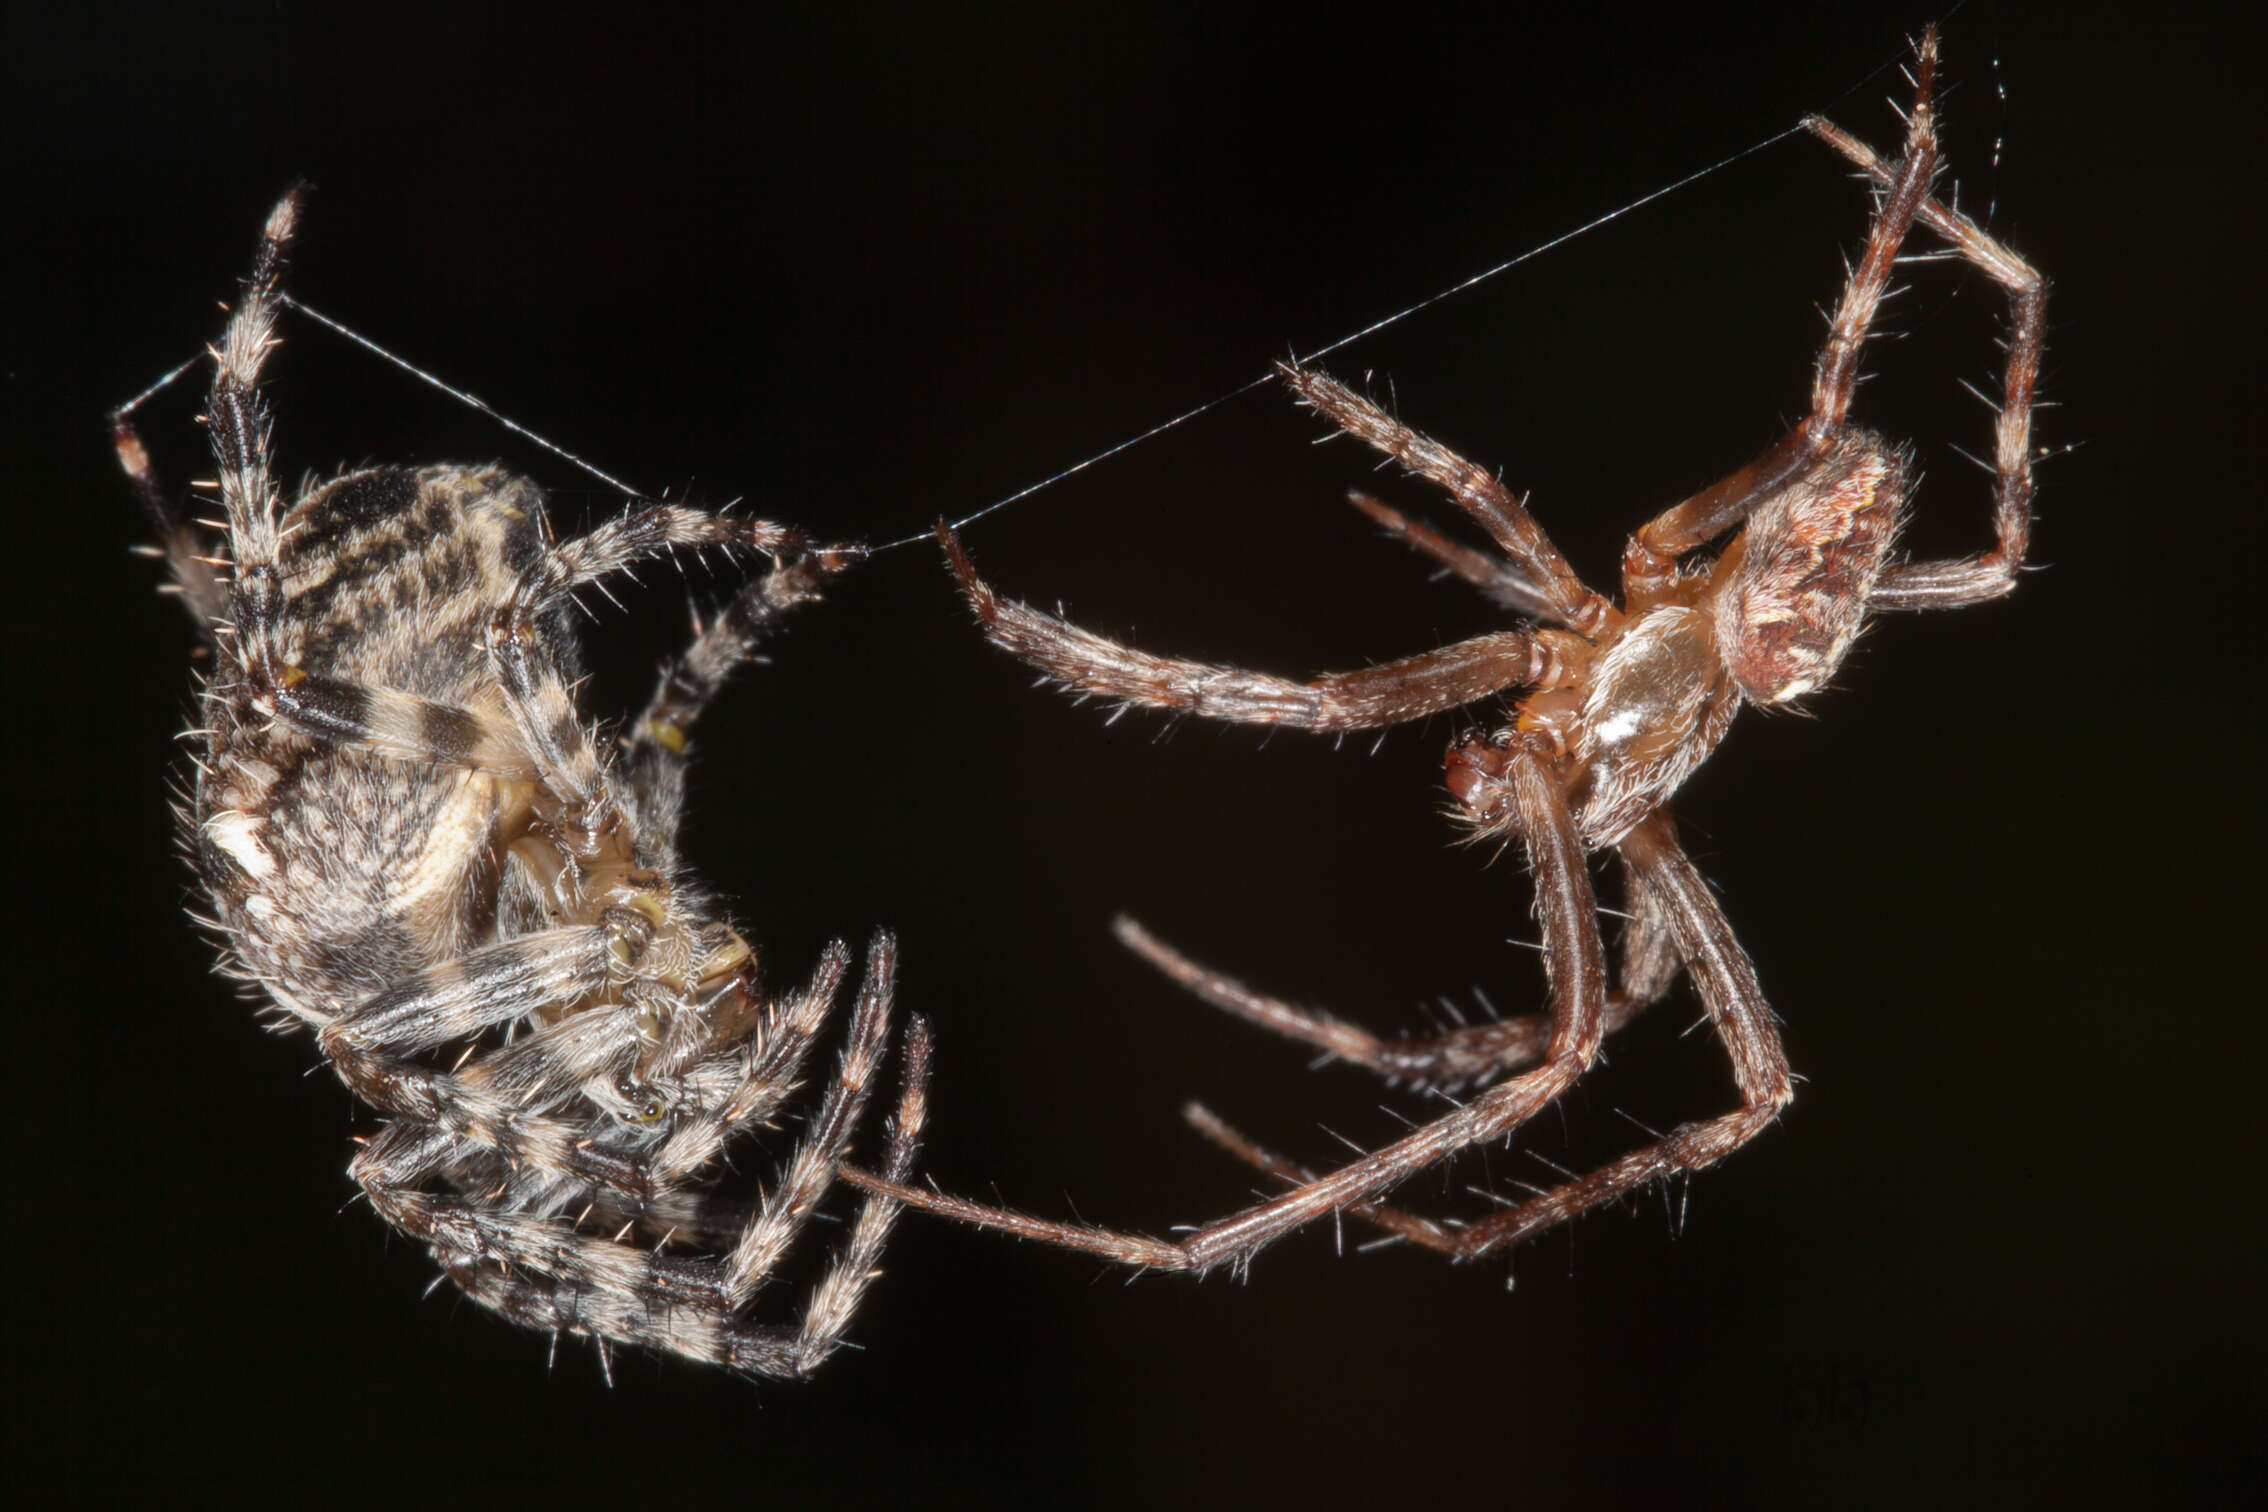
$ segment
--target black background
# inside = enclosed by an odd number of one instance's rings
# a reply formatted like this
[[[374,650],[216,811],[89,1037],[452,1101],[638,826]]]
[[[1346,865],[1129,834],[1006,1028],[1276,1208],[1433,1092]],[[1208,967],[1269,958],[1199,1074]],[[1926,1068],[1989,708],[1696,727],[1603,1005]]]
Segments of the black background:
[[[1723,1168],[1468,1270],[1303,1233],[1237,1279],[1124,1278],[1090,1261],[909,1218],[847,1354],[808,1386],[749,1386],[682,1363],[559,1351],[427,1286],[430,1263],[348,1199],[353,1106],[302,1040],[261,1035],[185,924],[162,787],[186,704],[188,625],[154,593],[100,416],[211,336],[275,191],[314,178],[295,289],[648,490],[688,489],[832,534],[890,540],[1014,490],[1820,110],[1888,149],[1902,37],[1925,18],[1313,10],[1289,17],[609,17],[393,9],[338,21],[292,5],[11,11],[9,421],[22,540],[8,597],[20,829],[8,1436],[19,1473],[65,1488],[211,1479],[323,1497],[569,1485],[605,1500],[788,1504],[1043,1491],[1066,1501],[1349,1504],[1483,1492],[1530,1506],[1662,1496],[1882,1500],[2241,1483],[2261,1421],[2258,668],[2259,477],[2255,83],[2229,38],[2097,7],[2048,20],[1979,0],[1946,29],[1948,144],[1961,201],[2053,277],[2036,567],[2011,601],[1877,626],[1809,718],[1745,717],[1678,807],[1776,1003],[1803,1086],[1783,1124]],[[1310,1160],[1389,1137],[1425,1105],[1218,1018],[1117,952],[1104,924],[1123,908],[1205,960],[1390,1031],[1424,1026],[1437,997],[1531,1007],[1541,994],[1520,866],[1449,845],[1437,775],[1448,720],[1345,746],[1072,708],[979,642],[926,545],[879,558],[806,619],[701,728],[693,852],[787,981],[833,936],[900,931],[903,1005],[933,1018],[941,1044],[928,1170],[946,1186],[1152,1229],[1233,1210],[1254,1182],[1177,1122],[1191,1094]],[[1806,401],[1810,355],[1868,201],[1824,148],[1792,138],[1329,359],[1522,488],[1581,570],[1611,583],[1622,531],[1765,447]],[[1400,656],[1500,622],[1336,502],[1369,461],[1263,390],[986,520],[969,543],[997,584],[1151,648],[1294,672]],[[1922,446],[1918,551],[1984,544],[1986,416],[1957,380],[1994,381],[1999,296],[1973,273],[1924,265],[1870,358],[1864,417]],[[298,323],[271,371],[286,475],[354,460],[507,459],[552,484],[570,522],[618,501],[447,400]],[[1729,1104],[1730,1078],[1682,989],[1520,1145],[1411,1184],[1410,1204],[1450,1212]],[[683,633],[686,586],[653,574],[595,633],[598,710],[629,706]],[[186,391],[146,416],[169,478],[205,470]],[[1403,506],[1443,513],[1414,484],[1376,480]]]

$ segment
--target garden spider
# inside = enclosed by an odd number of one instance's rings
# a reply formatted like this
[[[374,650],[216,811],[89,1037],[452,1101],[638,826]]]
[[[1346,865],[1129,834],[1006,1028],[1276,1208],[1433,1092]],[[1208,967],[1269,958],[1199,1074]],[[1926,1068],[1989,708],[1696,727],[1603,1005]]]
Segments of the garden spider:
[[[813,1218],[856,1131],[888,1041],[897,947],[886,933],[872,941],[846,1047],[797,1148],[753,1202],[718,1188],[727,1145],[780,1118],[851,966],[837,942],[800,993],[768,994],[753,949],[684,870],[678,854],[689,730],[736,666],[865,549],[808,545],[793,528],[674,505],[641,504],[577,537],[554,540],[542,492],[495,467],[366,467],[312,485],[286,506],[271,476],[269,412],[259,387],[304,192],[295,187],[275,208],[215,360],[208,415],[227,545],[216,557],[164,492],[124,411],[112,422],[118,457],[157,525],[158,547],[207,644],[193,791],[178,809],[184,843],[225,941],[226,967],[305,1029],[352,1092],[387,1120],[354,1157],[351,1173],[381,1218],[431,1250],[447,1277],[479,1304],[532,1329],[650,1347],[768,1377],[803,1377],[834,1351],[871,1280],[898,1206],[870,1196],[793,1328],[753,1323],[746,1307]],[[687,648],[632,729],[604,739],[580,717],[573,594],[678,547],[766,552],[774,562]],[[884,1159],[897,1180],[909,1175],[921,1127],[930,1042],[918,1019],[907,1036],[905,1088]]]
[[[1122,919],[1119,938],[1178,982],[1231,1013],[1384,1075],[1447,1089],[1504,1076],[1439,1119],[1320,1178],[1249,1142],[1200,1106],[1188,1110],[1201,1132],[1291,1184],[1291,1190],[1170,1241],[1039,1218],[857,1175],[868,1189],[953,1217],[1145,1267],[1199,1271],[1246,1264],[1261,1247],[1300,1225],[1342,1210],[1459,1259],[1477,1258],[1667,1175],[1709,1167],[1760,1132],[1792,1098],[1791,1074],[1752,966],[1708,886],[1679,844],[1667,803],[1721,740],[1742,703],[1782,707],[1827,683],[1871,611],[1961,607],[2008,594],[2026,554],[2032,498],[2030,420],[2043,340],[2044,279],[1968,219],[1929,197],[1940,164],[1932,101],[1938,42],[1933,28],[1920,41],[1903,155],[1891,164],[1824,120],[1804,124],[1860,168],[1878,192],[1872,229],[1817,360],[1810,414],[1762,458],[1650,520],[1627,542],[1620,608],[1581,581],[1517,498],[1495,478],[1324,375],[1287,363],[1279,372],[1303,403],[1445,492],[1491,536],[1507,560],[1493,561],[1358,493],[1352,502],[1390,532],[1531,622],[1396,662],[1300,682],[1135,651],[993,593],[946,526],[938,529],[957,579],[990,639],[1074,693],[1218,720],[1332,733],[1397,725],[1523,687],[1508,724],[1455,740],[1444,761],[1457,814],[1475,838],[1523,842],[1534,875],[1550,1012],[1396,1042],[1261,994],[1195,964]],[[1908,449],[1847,423],[1861,352],[1905,238],[1917,219],[2007,291],[2012,317],[1994,450],[1994,547],[1977,557],[1931,562],[1891,561],[1913,472]],[[1568,1090],[1596,1059],[1604,1037],[1666,992],[1680,967],[1690,972],[1732,1065],[1742,1105],[1477,1221],[1453,1226],[1377,1205],[1381,1193],[1460,1151],[1507,1137]],[[1619,986],[1610,990],[1587,855],[1605,848],[1620,855],[1633,916]],[[1722,539],[1714,557],[1684,559]]]

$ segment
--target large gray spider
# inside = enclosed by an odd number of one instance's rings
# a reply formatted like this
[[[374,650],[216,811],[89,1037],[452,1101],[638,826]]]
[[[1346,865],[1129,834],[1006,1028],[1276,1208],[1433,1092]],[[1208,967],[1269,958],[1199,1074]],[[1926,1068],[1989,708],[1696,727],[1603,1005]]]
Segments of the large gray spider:
[[[791,527],[645,504],[576,538],[555,541],[539,489],[494,467],[375,467],[344,472],[280,508],[259,381],[304,191],[293,188],[270,214],[252,271],[214,359],[209,415],[227,546],[213,557],[164,491],[125,413],[113,419],[119,458],[157,524],[162,555],[209,648],[193,794],[180,810],[184,839],[226,942],[226,966],[307,1029],[348,1087],[386,1120],[352,1162],[351,1173],[383,1219],[430,1248],[448,1278],[483,1306],[540,1331],[652,1347],[766,1376],[805,1376],[836,1347],[873,1274],[898,1204],[870,1196],[794,1328],[754,1324],[746,1306],[812,1217],[854,1135],[888,1040],[896,944],[875,935],[839,1068],[796,1150],[759,1201],[733,1199],[712,1178],[727,1142],[780,1116],[849,969],[850,951],[831,944],[808,986],[777,999],[762,988],[755,951],[684,873],[677,855],[687,733],[735,666],[864,548],[808,545]],[[646,711],[619,741],[602,740],[574,706],[581,659],[569,614],[573,592],[675,546],[762,550],[774,559],[667,672]],[[907,1034],[906,1083],[884,1159],[897,1180],[910,1173],[923,1115],[929,1036],[918,1018]]]
[[[1459,737],[1446,752],[1446,779],[1458,815],[1476,838],[1523,842],[1534,872],[1550,1013],[1396,1042],[1253,991],[1182,957],[1127,920],[1120,939],[1180,983],[1227,1011],[1385,1075],[1449,1089],[1505,1078],[1418,1130],[1321,1178],[1249,1142],[1201,1107],[1189,1111],[1200,1130],[1293,1189],[1171,1241],[1045,1220],[854,1174],[861,1185],[961,1219],[1147,1267],[1192,1271],[1245,1263],[1265,1243],[1341,1209],[1462,1260],[1508,1245],[1650,1181],[1712,1165],[1768,1126],[1793,1095],[1789,1069],[1753,969],[1709,888],[1678,843],[1668,801],[1716,747],[1742,704],[1784,705],[1822,686],[1836,671],[1869,611],[1962,607],[2008,594],[2027,551],[2032,497],[2030,419],[2043,339],[2045,280],[1975,224],[1929,197],[1940,166],[1931,95],[1938,48],[1934,29],[1922,37],[1903,157],[1889,164],[1824,120],[1805,123],[1876,185],[1874,224],[1817,361],[1810,414],[1759,460],[1655,517],[1628,540],[1620,608],[1582,582],[1518,499],[1495,478],[1321,374],[1285,365],[1283,381],[1334,425],[1444,489],[1509,558],[1497,563],[1358,493],[1353,502],[1393,534],[1533,623],[1399,661],[1303,683],[1137,651],[993,594],[946,527],[939,534],[988,637],[1075,693],[1214,719],[1331,732],[1392,726],[1525,687],[1502,727]],[[1917,219],[2008,292],[2011,325],[1995,445],[1994,548],[1974,558],[1914,563],[1891,559],[1911,488],[1908,449],[1847,423],[1862,347],[1904,241]],[[1451,1226],[1375,1204],[1394,1184],[1462,1150],[1506,1137],[1559,1097],[1593,1064],[1604,1037],[1667,992],[1681,966],[1691,974],[1732,1063],[1742,1105],[1475,1222]],[[1619,988],[1610,989],[1586,854],[1605,848],[1620,854],[1633,919]],[[1687,558],[1722,539],[1714,557]]]

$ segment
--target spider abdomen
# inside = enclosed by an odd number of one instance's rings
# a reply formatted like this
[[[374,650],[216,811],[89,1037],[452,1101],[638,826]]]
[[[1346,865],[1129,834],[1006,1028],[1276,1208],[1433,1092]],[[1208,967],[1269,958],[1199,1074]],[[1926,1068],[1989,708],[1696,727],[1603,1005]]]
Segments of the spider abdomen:
[[[388,981],[489,941],[499,925],[499,894],[504,851],[527,823],[526,782],[474,765],[408,761],[324,740],[277,722],[266,698],[248,681],[226,680],[207,691],[207,724],[214,733],[196,792],[194,818],[200,872],[243,961],[302,1019],[321,1024]],[[279,574],[285,597],[275,637],[299,687],[334,700],[341,718],[368,715],[355,690],[367,683],[485,713],[501,708],[482,639],[490,613],[548,538],[540,489],[495,469],[385,467],[350,472],[311,490],[286,514]],[[566,671],[577,659],[563,624],[551,638]]]
[[[1733,578],[1716,603],[1717,632],[1727,667],[1745,697],[1760,704],[1784,703],[1819,688],[1830,678],[1858,633],[1869,595],[1898,533],[1909,491],[1910,456],[1873,434],[1849,430],[1810,467],[1758,507],[1723,565]]]

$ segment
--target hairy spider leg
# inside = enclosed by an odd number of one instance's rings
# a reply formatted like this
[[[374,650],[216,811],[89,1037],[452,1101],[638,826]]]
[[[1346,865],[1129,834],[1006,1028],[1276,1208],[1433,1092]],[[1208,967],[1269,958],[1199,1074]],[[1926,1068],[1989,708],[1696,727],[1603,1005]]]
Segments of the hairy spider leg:
[[[1397,461],[1406,471],[1437,484],[1486,531],[1552,611],[1546,617],[1588,638],[1622,620],[1622,613],[1582,580],[1522,502],[1494,475],[1386,413],[1382,408],[1326,375],[1288,363],[1278,363],[1278,374],[1300,399],[1343,431]],[[1431,550],[1421,539],[1400,530],[1395,518],[1381,520],[1420,549]],[[1366,507],[1357,495],[1357,506],[1381,519],[1380,510]]]
[[[1962,607],[2008,594],[2028,553],[2033,492],[2031,422],[2044,343],[2047,279],[1962,214],[1925,198],[1917,216],[1964,259],[2007,289],[2011,308],[2001,397],[1996,407],[1993,498],[1994,548],[1975,556],[1930,562],[1896,563],[1886,567],[1869,601],[1869,608],[1904,610]],[[1805,127],[1854,162],[1877,186],[1891,181],[1893,174],[1866,145],[1824,120],[1809,118]]]
[[[1295,1006],[1195,961],[1154,936],[1138,922],[1122,915],[1112,923],[1119,942],[1188,992],[1242,1020],[1371,1071],[1391,1083],[1407,1083],[1452,1092],[1540,1060],[1550,1043],[1554,1022],[1549,1014],[1528,1014],[1426,1034],[1384,1038],[1326,1011]],[[1668,925],[1625,866],[1625,896],[1636,910],[1625,936],[1619,984],[1609,989],[1604,1010],[1604,1033],[1613,1034],[1666,995],[1680,967]]]
[[[1904,607],[1965,602],[2003,592],[2029,525],[2028,425],[2045,286],[2020,261],[1927,196],[1938,167],[1932,99],[1938,39],[1931,28],[1921,40],[1905,156],[1891,169],[1822,123],[1812,123],[1882,187],[1865,254],[1850,276],[1814,373],[1814,412],[1765,457],[1658,516],[1633,536],[1625,560],[1625,612],[1583,587],[1524,509],[1495,479],[1326,378],[1287,368],[1284,379],[1336,423],[1449,491],[1513,559],[1503,569],[1359,494],[1354,502],[1393,534],[1503,602],[1612,645],[1626,613],[1673,608],[1668,625],[1690,624],[1697,609],[1730,604],[1739,631],[1799,621],[1779,666],[1726,659],[1714,676],[1734,675],[1691,709],[1691,761],[1707,755],[1743,696],[1778,702],[1810,690],[1806,664],[1830,673],[1874,592]],[[1171,1243],[943,1197],[891,1192],[939,1213],[1140,1265],[1186,1270],[1247,1261],[1262,1243],[1320,1213],[1340,1208],[1420,1243],[1469,1259],[1672,1173],[1711,1165],[1767,1127],[1792,1097],[1792,1079],[1752,968],[1722,911],[1680,846],[1660,794],[1631,789],[1649,807],[1599,825],[1591,840],[1622,852],[1636,919],[1614,1022],[1663,993],[1681,965],[1691,971],[1732,1065],[1742,1104],[1480,1222],[1453,1228],[1375,1202],[1390,1184],[1482,1135],[1519,1127],[1515,1105],[1558,1068],[1588,1059],[1611,1021],[1605,1004],[1569,1003],[1568,940],[1598,941],[1586,880],[1579,919],[1567,918],[1552,836],[1571,819],[1553,769],[1578,758],[1558,737],[1583,717],[1558,708],[1487,741],[1472,737],[1450,751],[1451,784],[1481,837],[1522,838],[1537,876],[1553,1015],[1390,1045],[1332,1016],[1293,1008],[1189,961],[1122,919],[1120,939],[1186,987],[1238,1016],[1395,1077],[1453,1083],[1542,1059],[1543,1065],[1389,1147],[1321,1179],[1250,1142],[1200,1106],[1187,1114],[1206,1136],[1294,1185],[1289,1193]],[[1995,552],[1979,559],[1878,571],[1906,494],[1904,450],[1844,426],[1860,354],[1905,236],[1920,218],[2011,291],[2013,330],[1999,433]],[[1325,729],[1354,727],[1332,678],[1301,685],[1231,669],[1150,657],[992,596],[946,533],[955,572],[993,640],[1077,691],[1211,717]],[[1744,525],[1769,503],[1777,536],[1759,535],[1760,564],[1744,564],[1745,529],[1704,576],[1681,575],[1677,557]],[[1461,689],[1465,659],[1454,655],[1432,669],[1420,657],[1396,664],[1404,706],[1432,710],[1428,693]],[[1735,590],[1788,592],[1791,588],[1831,600],[1783,617],[1774,603],[1742,604]],[[1585,671],[1587,651],[1546,630],[1535,639]],[[1524,703],[1524,712],[1568,680],[1564,665]],[[1671,791],[1689,767],[1679,763],[1662,779]]]
[[[1626,608],[1633,613],[1671,597],[1680,582],[1678,558],[1744,523],[1755,508],[1801,478],[1840,443],[1858,376],[1859,358],[1894,271],[1900,246],[1935,180],[1940,165],[1932,99],[1936,53],[1935,32],[1929,32],[1918,51],[1917,96],[1911,111],[1904,155],[1885,181],[1864,251],[1848,279],[1815,367],[1811,411],[1782,441],[1760,458],[1655,517],[1630,536],[1623,569]]]
[[[573,591],[676,545],[765,549],[790,576],[757,589],[701,670],[720,677],[766,620],[812,594],[777,592],[804,560],[803,538],[789,528],[666,505],[641,507],[564,544],[549,541],[540,491],[494,471],[367,469],[313,491],[280,520],[260,381],[304,189],[295,186],[274,209],[216,358],[208,413],[230,548],[225,563],[201,559],[123,412],[112,428],[121,463],[155,521],[179,587],[224,656],[207,695],[238,711],[211,739],[230,763],[224,799],[198,822],[208,879],[225,875],[247,918],[278,914],[268,890],[315,884],[286,875],[261,840],[279,761],[297,764],[310,744],[333,773],[374,774],[390,766],[453,769],[490,826],[504,825],[521,913],[558,921],[423,967],[347,1009],[301,999],[288,974],[268,983],[280,1006],[312,1026],[347,1085],[392,1121],[364,1146],[351,1171],[382,1217],[427,1244],[468,1293],[516,1321],[675,1351],[762,1374],[803,1375],[837,1345],[899,1207],[870,1196],[794,1331],[758,1328],[736,1317],[810,1218],[849,1147],[889,1040],[896,944],[877,935],[838,1072],[776,1188],[741,1219],[725,1256],[687,1260],[622,1242],[639,1223],[683,1221],[714,1233],[717,1214],[687,1182],[739,1131],[770,1118],[788,1095],[849,963],[846,949],[831,946],[809,991],[783,1015],[762,999],[747,944],[674,894],[670,831],[627,832],[614,768],[577,721],[554,620]],[[366,575],[394,557],[353,558],[338,542],[422,508],[461,531],[400,593],[451,593],[440,627],[456,636],[468,611],[484,613],[494,682],[459,678],[485,706],[470,708],[305,666],[360,623],[295,610],[284,576],[286,542],[305,527],[322,539],[303,592],[331,604],[340,549]],[[930,1037],[918,1018],[908,1030],[906,1082],[885,1159],[900,1181],[910,1172],[924,1118]],[[585,1192],[593,1209],[628,1220],[613,1240],[585,1236],[558,1208]],[[412,1057],[461,1038],[472,1042],[451,1072],[437,1072]],[[671,1079],[673,1104],[636,1105],[645,1076]],[[619,1101],[651,1139],[607,1137]],[[815,552],[820,570],[838,570],[863,552],[846,546]],[[502,1029],[520,1037],[477,1056],[481,1036]],[[578,1094],[596,1110],[580,1120],[555,1111]],[[426,539],[421,515],[391,547]],[[231,567],[223,602],[207,567]],[[267,731],[240,718],[247,706],[275,721]],[[651,978],[636,966],[660,939]],[[464,855],[484,854],[469,830]]]
[[[1508,1246],[1654,1181],[1714,1165],[1763,1131],[1793,1098],[1793,1081],[1772,1016],[1749,962],[1706,881],[1682,851],[1667,813],[1659,813],[1632,830],[1621,846],[1636,889],[1644,894],[1649,915],[1666,918],[1732,1065],[1743,1104],[1728,1114],[1680,1126],[1662,1139],[1580,1177],[1469,1224],[1447,1225],[1381,1205],[1349,1206],[1351,1215],[1404,1239],[1464,1262]],[[1305,1169],[1252,1142],[1202,1106],[1192,1104],[1185,1112],[1198,1131],[1235,1156],[1291,1184],[1311,1180]]]
[[[735,1315],[776,1258],[777,1215],[796,1202],[795,1228],[824,1185],[807,1174],[844,1154],[887,1040],[894,953],[885,936],[875,942],[841,1067],[796,1163],[799,1172],[766,1204],[767,1216],[728,1262],[682,1259],[653,1250],[561,1231],[559,1225],[417,1190],[415,1184],[444,1159],[445,1145],[420,1162],[415,1125],[396,1125],[365,1151],[355,1170],[388,1220],[434,1247],[450,1277],[468,1294],[512,1321],[546,1332],[576,1332],[668,1351],[762,1375],[799,1379],[831,1355],[871,1281],[897,1209],[888,1199],[868,1201],[794,1330],[742,1323]],[[900,1182],[910,1173],[924,1123],[931,1043],[926,1025],[917,1020],[908,1035],[904,1092],[890,1130],[886,1163]]]
[[[819,598],[825,581],[864,558],[864,547],[840,545],[780,554],[767,574],[747,584],[711,623],[698,629],[692,644],[664,672],[645,710],[621,739],[624,770],[640,824],[674,830],[683,807],[685,767],[691,732],[710,702],[736,668],[754,656],[793,611]]]
[[[1593,890],[1574,820],[1543,753],[1523,745],[1507,753],[1504,772],[1535,881],[1554,1028],[1540,1065],[1494,1086],[1414,1132],[1325,1176],[1231,1216],[1200,1226],[1177,1243],[1085,1225],[1066,1224],[906,1186],[846,1168],[844,1178],[873,1192],[959,1220],[1150,1268],[1204,1272],[1225,1264],[1243,1270],[1262,1246],[1320,1217],[1370,1200],[1409,1177],[1466,1148],[1506,1137],[1563,1094],[1594,1061],[1605,1031],[1605,967]]]
[[[1346,673],[1328,673],[1304,683],[1207,663],[1161,657],[1118,644],[1017,601],[1003,599],[980,577],[950,526],[941,520],[936,529],[960,586],[992,643],[1041,669],[1046,676],[1078,694],[1231,722],[1271,725],[1323,733],[1384,727],[1455,708],[1515,685],[1556,686],[1570,676],[1555,641],[1521,631],[1494,632],[1430,652]]]

